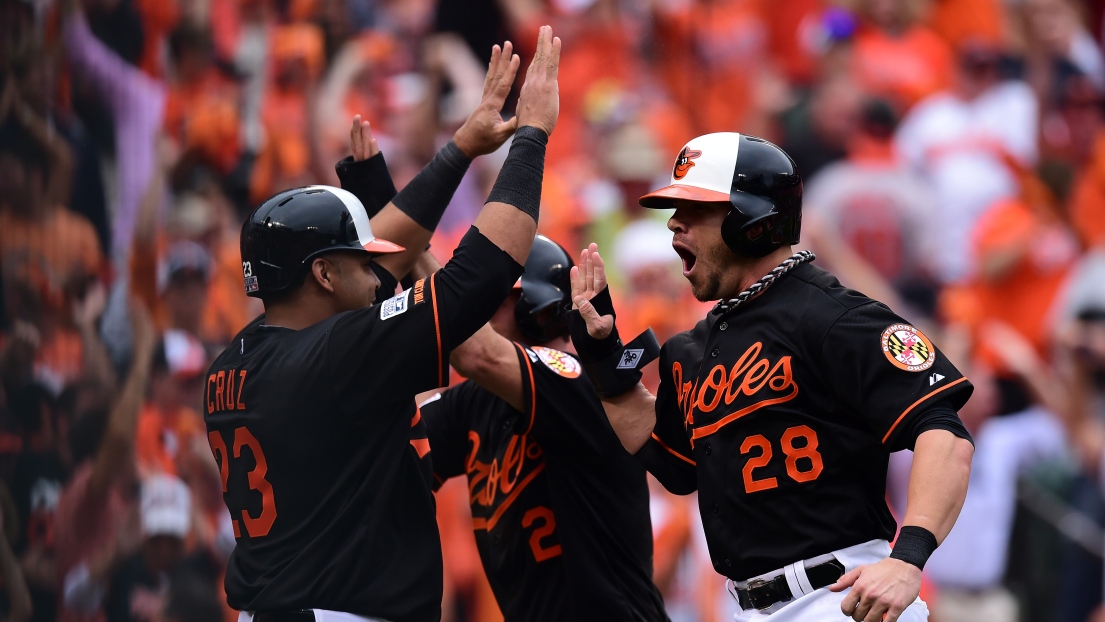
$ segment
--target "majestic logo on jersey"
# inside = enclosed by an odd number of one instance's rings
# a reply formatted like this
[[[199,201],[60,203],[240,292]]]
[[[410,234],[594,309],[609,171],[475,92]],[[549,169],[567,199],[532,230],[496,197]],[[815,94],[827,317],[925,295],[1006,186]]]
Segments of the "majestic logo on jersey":
[[[575,358],[568,354],[557,350],[538,346],[533,346],[532,350],[543,364],[558,374],[566,378],[574,378],[579,377],[582,369],[581,365]]]
[[[715,423],[695,431],[695,438],[711,433],[722,426],[738,418],[765,407],[789,401],[798,395],[798,387],[793,377],[790,356],[781,356],[773,365],[769,358],[760,356],[763,346],[762,342],[756,342],[745,351],[731,368],[720,365],[715,365],[701,381],[684,382],[682,365],[678,362],[673,363],[672,376],[676,388],[677,400],[683,411],[686,429],[693,427],[695,410],[702,414],[711,413],[720,406],[730,406],[740,396],[757,398],[754,402],[740,406],[737,410],[723,417]]]
[[[673,178],[677,180],[683,179],[695,164],[692,160],[696,159],[702,155],[702,152],[697,150],[688,150],[685,146],[677,158],[673,172]]]
[[[489,463],[477,459],[481,446],[481,439],[477,431],[469,430],[468,435],[471,445],[466,464],[469,487],[470,503],[473,513],[473,528],[491,530],[506,511],[522,492],[544,468],[544,462],[540,459],[542,451],[539,445],[525,435],[512,435],[504,448],[500,446]]]
[[[408,289],[397,295],[385,301],[381,304],[380,319],[385,320],[403,313],[408,309],[408,300],[411,290]]]
[[[917,372],[927,370],[936,362],[936,352],[930,340],[913,326],[905,324],[893,324],[885,329],[881,336],[881,347],[888,360],[898,368],[908,371]]]

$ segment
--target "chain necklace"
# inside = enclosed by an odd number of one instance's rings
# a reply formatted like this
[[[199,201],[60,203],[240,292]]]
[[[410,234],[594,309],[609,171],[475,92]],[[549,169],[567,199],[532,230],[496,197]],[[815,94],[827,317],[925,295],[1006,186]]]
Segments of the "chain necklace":
[[[719,315],[727,313],[735,309],[772,285],[777,279],[796,267],[815,259],[815,254],[808,250],[802,250],[783,261],[780,265],[774,268],[766,275],[733,298],[719,301],[714,307],[711,312]]]

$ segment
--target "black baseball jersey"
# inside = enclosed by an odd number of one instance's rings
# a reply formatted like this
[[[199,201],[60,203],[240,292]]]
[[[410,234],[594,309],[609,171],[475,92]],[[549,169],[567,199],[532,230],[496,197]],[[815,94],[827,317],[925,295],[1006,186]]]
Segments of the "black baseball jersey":
[[[336,315],[300,331],[263,325],[263,317],[243,330],[210,367],[204,397],[205,419],[237,540],[226,574],[228,604],[238,610],[261,611],[320,608],[401,622],[440,619],[443,569],[433,496],[421,460],[429,446],[416,432],[419,426],[413,395],[446,384],[449,352],[491,317],[523,268],[473,228],[463,239],[453,258],[442,270],[382,304]]]
[[[892,539],[896,526],[884,500],[888,454],[908,444],[901,433],[915,416],[938,404],[957,409],[968,399],[973,387],[923,333],[883,305],[843,286],[827,272],[806,263],[789,272],[758,297],[721,316],[712,313],[691,330],[673,337],[662,348],[654,434],[637,455],[669,490],[683,495],[696,490],[714,569],[732,579],[742,580],[801,560],[874,539]]]
[[[652,581],[652,539],[646,471],[620,444],[577,360],[569,354],[541,346],[516,346],[523,380],[525,412],[519,412],[498,397],[469,380],[444,392],[439,399],[422,406],[432,449],[434,474],[440,483],[451,476],[467,475],[476,541],[488,579],[507,621],[667,620],[660,593]]]

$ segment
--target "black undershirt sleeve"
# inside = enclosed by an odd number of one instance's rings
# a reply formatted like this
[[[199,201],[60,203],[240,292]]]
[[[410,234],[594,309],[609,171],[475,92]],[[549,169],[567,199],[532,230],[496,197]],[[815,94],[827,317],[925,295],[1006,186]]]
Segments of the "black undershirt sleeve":
[[[941,401],[903,421],[903,427],[889,446],[890,451],[899,451],[905,449],[913,450],[917,439],[924,432],[937,429],[947,430],[956,436],[965,439],[974,444],[973,439],[963,424],[956,411],[946,402]]]

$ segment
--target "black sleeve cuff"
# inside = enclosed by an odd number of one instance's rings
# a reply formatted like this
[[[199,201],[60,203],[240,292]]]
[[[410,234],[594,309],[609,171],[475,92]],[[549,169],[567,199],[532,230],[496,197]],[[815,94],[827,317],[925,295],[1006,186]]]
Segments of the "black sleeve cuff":
[[[355,162],[352,156],[345,157],[334,166],[339,179],[341,187],[355,195],[363,204],[369,217],[374,217],[394,198],[397,192],[382,152],[364,160]]]
[[[891,451],[897,451],[905,449],[913,450],[917,439],[921,434],[927,431],[937,429],[947,430],[956,436],[964,439],[974,444],[973,439],[963,424],[956,411],[946,402],[942,401],[911,417],[903,423],[904,427],[895,434],[889,447]]]

